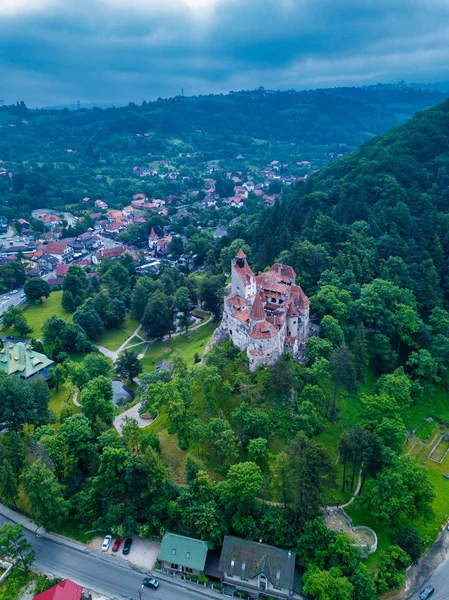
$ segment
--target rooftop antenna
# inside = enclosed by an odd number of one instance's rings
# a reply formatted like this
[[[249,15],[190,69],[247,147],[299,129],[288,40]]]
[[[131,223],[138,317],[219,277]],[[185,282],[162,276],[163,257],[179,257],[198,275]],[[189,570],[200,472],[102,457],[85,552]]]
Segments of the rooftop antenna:
[[[181,96],[184,97],[184,91],[182,87],[181,90]]]
[[[77,108],[79,112],[80,109],[80,102],[78,99],[77,104]]]
[[[0,99],[0,106],[3,107],[4,105],[4,100],[2,99]]]

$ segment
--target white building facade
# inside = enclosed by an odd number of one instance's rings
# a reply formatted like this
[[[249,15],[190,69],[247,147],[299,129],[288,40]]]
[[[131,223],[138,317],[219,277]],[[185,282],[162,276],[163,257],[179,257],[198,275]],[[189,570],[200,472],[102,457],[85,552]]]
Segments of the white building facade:
[[[264,364],[272,364],[285,352],[289,352],[297,359],[301,358],[309,331],[309,299],[295,282],[296,275],[292,267],[280,264],[274,264],[270,271],[255,276],[250,267],[243,251],[239,251],[231,266],[231,293],[225,298],[222,327],[240,350],[246,350],[251,371]]]

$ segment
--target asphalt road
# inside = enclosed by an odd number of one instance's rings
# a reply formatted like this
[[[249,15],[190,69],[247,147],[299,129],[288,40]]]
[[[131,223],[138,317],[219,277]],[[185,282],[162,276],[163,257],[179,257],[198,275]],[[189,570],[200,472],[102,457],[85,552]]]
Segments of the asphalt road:
[[[164,581],[160,583],[158,590],[141,589],[141,581],[145,575],[135,571],[130,567],[124,566],[114,557],[104,556],[99,553],[89,554],[42,537],[38,537],[30,531],[24,530],[25,537],[33,544],[36,555],[34,566],[40,570],[58,577],[69,578],[82,586],[111,598],[118,598],[122,600],[205,600],[203,596]],[[0,516],[0,526],[9,521],[5,517]]]
[[[449,554],[447,554],[445,559],[435,570],[427,581],[422,585],[421,589],[418,589],[410,598],[410,600],[419,600],[419,592],[427,586],[432,585],[435,590],[434,594],[428,600],[449,600]],[[442,535],[449,535],[447,531]]]
[[[24,293],[24,288],[23,287],[19,288],[16,288],[18,293],[12,294],[9,292],[0,295],[0,313],[4,312],[11,306],[16,306],[20,305],[24,303],[25,299],[21,297]]]

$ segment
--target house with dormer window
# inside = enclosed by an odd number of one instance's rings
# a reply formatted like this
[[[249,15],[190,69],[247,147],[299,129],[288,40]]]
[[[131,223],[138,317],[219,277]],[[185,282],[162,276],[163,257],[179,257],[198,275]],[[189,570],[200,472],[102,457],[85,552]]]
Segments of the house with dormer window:
[[[222,579],[224,592],[229,594],[234,591],[245,591],[251,598],[268,597],[283,599],[297,597],[293,591],[295,571],[295,553],[261,543],[248,541],[232,536],[225,536],[218,566],[218,570],[222,575]]]

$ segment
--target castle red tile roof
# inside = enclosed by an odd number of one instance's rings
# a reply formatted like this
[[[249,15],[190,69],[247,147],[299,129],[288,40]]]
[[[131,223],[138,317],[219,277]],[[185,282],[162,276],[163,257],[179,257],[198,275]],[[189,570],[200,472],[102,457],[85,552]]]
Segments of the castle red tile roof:
[[[251,313],[251,317],[252,319],[257,321],[261,321],[265,320],[266,317],[265,312],[260,294],[258,293],[255,298],[252,308]]]
[[[255,323],[252,329],[249,333],[250,337],[254,339],[267,339],[272,338],[279,333],[278,328],[274,325],[265,320],[263,321],[259,321]]]
[[[245,259],[246,257],[246,255],[242,249],[243,248],[240,248],[236,256],[236,258],[241,258]]]

